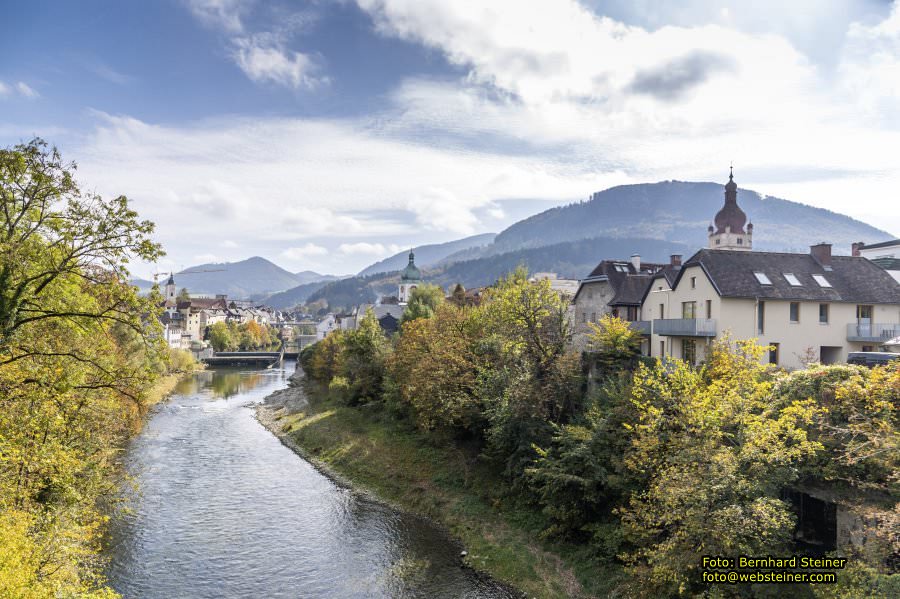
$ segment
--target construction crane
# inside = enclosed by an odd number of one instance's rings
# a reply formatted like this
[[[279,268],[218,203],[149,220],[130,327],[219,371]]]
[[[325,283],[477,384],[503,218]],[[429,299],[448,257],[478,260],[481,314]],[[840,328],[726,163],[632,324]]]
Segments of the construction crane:
[[[223,268],[219,269],[214,269],[184,270],[178,273],[180,276],[200,273],[215,272],[222,272],[227,271],[227,268]],[[163,272],[158,272],[152,273],[154,280],[154,284],[158,284],[158,276],[167,274],[171,276],[175,274],[170,271],[169,273]]]

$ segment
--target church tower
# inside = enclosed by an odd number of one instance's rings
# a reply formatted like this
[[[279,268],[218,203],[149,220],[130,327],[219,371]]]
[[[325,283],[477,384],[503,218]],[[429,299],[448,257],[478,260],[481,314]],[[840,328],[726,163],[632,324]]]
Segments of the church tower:
[[[747,216],[737,204],[737,185],[733,179],[733,168],[729,176],[729,180],[725,187],[725,204],[715,216],[714,225],[708,227],[709,249],[737,250],[750,251],[752,247],[752,239],[753,227],[752,223],[747,223]]]
[[[420,272],[414,262],[414,253],[410,251],[408,264],[401,273],[401,277],[398,296],[400,305],[405,305],[407,304],[414,289],[423,283]]]
[[[165,289],[165,302],[167,307],[170,306],[174,307],[177,303],[176,296],[176,286],[172,272],[166,284]]]

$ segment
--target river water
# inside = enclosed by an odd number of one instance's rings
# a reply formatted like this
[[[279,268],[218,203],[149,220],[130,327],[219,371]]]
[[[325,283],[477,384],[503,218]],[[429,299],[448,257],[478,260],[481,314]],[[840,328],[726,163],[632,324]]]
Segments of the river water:
[[[113,518],[109,540],[110,564],[107,572],[111,585],[127,599],[236,598],[402,597],[507,598],[514,593],[460,566],[459,546],[429,522],[394,510],[338,486],[284,446],[254,419],[253,404],[288,383],[289,369],[205,371],[181,383],[170,400],[155,409],[142,433],[130,445],[125,462],[139,489],[130,497],[129,510]]]

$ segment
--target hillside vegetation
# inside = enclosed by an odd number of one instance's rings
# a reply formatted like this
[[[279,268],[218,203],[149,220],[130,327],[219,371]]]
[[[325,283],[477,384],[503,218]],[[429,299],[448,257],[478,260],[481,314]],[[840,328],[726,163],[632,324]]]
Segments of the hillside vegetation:
[[[897,399],[900,388],[900,362],[881,368],[811,364],[808,369],[787,374],[760,360],[767,349],[750,340],[717,339],[707,362],[697,367],[675,359],[666,363],[640,356],[640,337],[626,322],[607,316],[595,328],[589,354],[572,351],[565,303],[546,281],[532,284],[520,269],[489,288],[478,306],[447,300],[404,322],[399,336],[386,339],[371,312],[355,331],[337,331],[301,352],[301,364],[312,383],[310,412],[285,421],[286,431],[298,443],[344,473],[450,526],[472,549],[466,561],[522,588],[529,597],[713,597],[884,598],[900,596],[898,523],[900,519],[900,422]],[[814,487],[849,498],[866,511],[865,546],[842,546],[841,553],[850,557],[846,568],[836,569],[836,584],[712,584],[704,576],[703,557],[774,556],[804,555],[805,548],[792,542],[798,514],[783,492]],[[578,579],[564,584],[566,572]]]

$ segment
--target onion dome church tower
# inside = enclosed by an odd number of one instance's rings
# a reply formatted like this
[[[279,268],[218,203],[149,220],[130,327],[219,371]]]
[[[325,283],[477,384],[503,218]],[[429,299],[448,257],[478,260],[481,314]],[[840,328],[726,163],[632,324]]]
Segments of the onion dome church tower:
[[[733,179],[733,167],[728,182],[725,186],[725,204],[715,216],[714,225],[708,227],[709,249],[737,250],[750,251],[752,247],[753,224],[749,223],[746,215],[737,204],[737,185]]]
[[[401,305],[407,304],[414,289],[423,283],[420,271],[414,262],[414,253],[410,251],[408,264],[401,273],[398,298]]]

